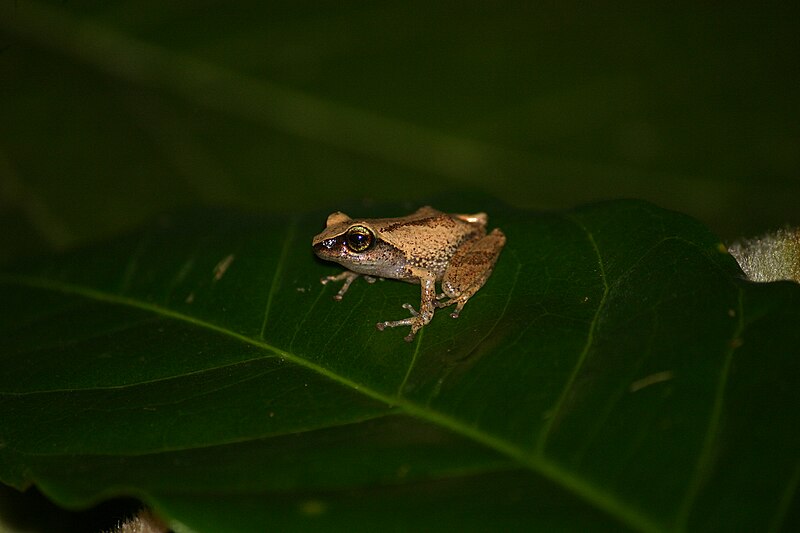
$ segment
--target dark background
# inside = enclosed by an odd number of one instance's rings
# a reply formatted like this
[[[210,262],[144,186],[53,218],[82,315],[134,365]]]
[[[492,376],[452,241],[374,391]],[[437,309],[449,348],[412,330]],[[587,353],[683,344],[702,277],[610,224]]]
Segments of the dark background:
[[[691,214],[728,239],[800,220],[797,207],[800,190],[800,10],[797,3],[688,2],[657,6],[615,2],[365,2],[63,1],[46,3],[2,0],[0,10],[0,203],[3,258],[72,245],[126,230],[162,212],[199,204],[228,205],[271,211],[326,210],[365,201],[421,200],[476,190],[515,205],[540,209],[568,207],[605,198],[638,197]]]

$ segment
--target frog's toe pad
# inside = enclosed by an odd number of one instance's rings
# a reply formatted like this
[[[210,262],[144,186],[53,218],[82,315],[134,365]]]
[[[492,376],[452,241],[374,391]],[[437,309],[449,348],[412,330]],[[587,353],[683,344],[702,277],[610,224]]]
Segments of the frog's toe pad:
[[[410,304],[408,303],[403,303],[401,307],[409,311],[413,318],[419,315],[418,311]]]

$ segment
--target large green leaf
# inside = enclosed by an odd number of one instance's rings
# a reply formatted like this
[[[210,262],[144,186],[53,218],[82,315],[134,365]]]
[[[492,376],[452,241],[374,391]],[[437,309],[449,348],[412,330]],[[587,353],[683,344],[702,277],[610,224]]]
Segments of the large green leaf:
[[[336,290],[317,281],[337,268],[314,259],[309,240],[322,226],[323,212],[283,217],[207,210],[164,218],[143,231],[100,245],[19,266],[1,276],[0,478],[19,489],[33,482],[60,504],[77,508],[113,495],[137,494],[175,522],[199,531],[326,528],[481,529],[504,527],[587,530],[792,530],[799,518],[795,492],[800,476],[799,353],[800,288],[790,283],[757,285],[741,280],[739,268],[713,235],[689,218],[639,202],[616,202],[553,215],[483,205],[509,238],[493,276],[456,321],[440,312],[411,345],[402,341],[405,331],[376,331],[375,322],[405,315],[399,304],[419,298],[415,287],[389,280],[372,286],[357,281],[341,303],[330,299]],[[359,216],[400,214],[398,208],[360,208]]]

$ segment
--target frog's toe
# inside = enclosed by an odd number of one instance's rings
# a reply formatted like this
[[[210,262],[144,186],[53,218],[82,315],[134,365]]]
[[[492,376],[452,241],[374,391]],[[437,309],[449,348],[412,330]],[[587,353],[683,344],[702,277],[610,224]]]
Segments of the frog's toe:
[[[443,308],[448,307],[456,303],[456,299],[448,299],[450,300],[442,301],[437,301],[433,302],[434,306],[437,308]]]
[[[463,308],[466,303],[466,301],[458,301],[455,310],[449,315],[454,319],[459,317],[461,312]]]
[[[418,312],[412,305],[408,303],[404,303],[401,307],[409,311],[413,318],[419,316]]]

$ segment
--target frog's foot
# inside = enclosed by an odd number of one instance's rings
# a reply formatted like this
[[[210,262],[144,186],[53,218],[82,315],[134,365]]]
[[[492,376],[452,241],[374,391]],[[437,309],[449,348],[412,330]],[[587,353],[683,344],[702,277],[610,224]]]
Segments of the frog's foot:
[[[336,282],[344,280],[344,282],[341,288],[333,298],[338,301],[342,300],[343,296],[347,291],[352,283],[360,275],[350,271],[345,271],[337,275],[327,276],[321,279],[321,283],[325,285],[330,282]]]
[[[413,341],[417,332],[423,325],[418,316],[415,316],[410,318],[400,320],[380,322],[376,324],[377,329],[381,331],[388,327],[411,326],[411,332],[403,339],[407,342]]]
[[[437,300],[434,304],[436,308],[441,308],[447,307],[456,303],[456,307],[454,311],[449,314],[454,319],[459,317],[462,310],[466,303],[468,299],[460,298],[452,298],[444,302]]]
[[[403,339],[407,342],[413,341],[417,332],[426,324],[430,321],[431,317],[429,317],[419,313],[411,304],[406,303],[401,306],[410,312],[412,316],[409,318],[398,320],[380,322],[376,324],[377,329],[381,331],[388,327],[411,326],[411,332]]]

